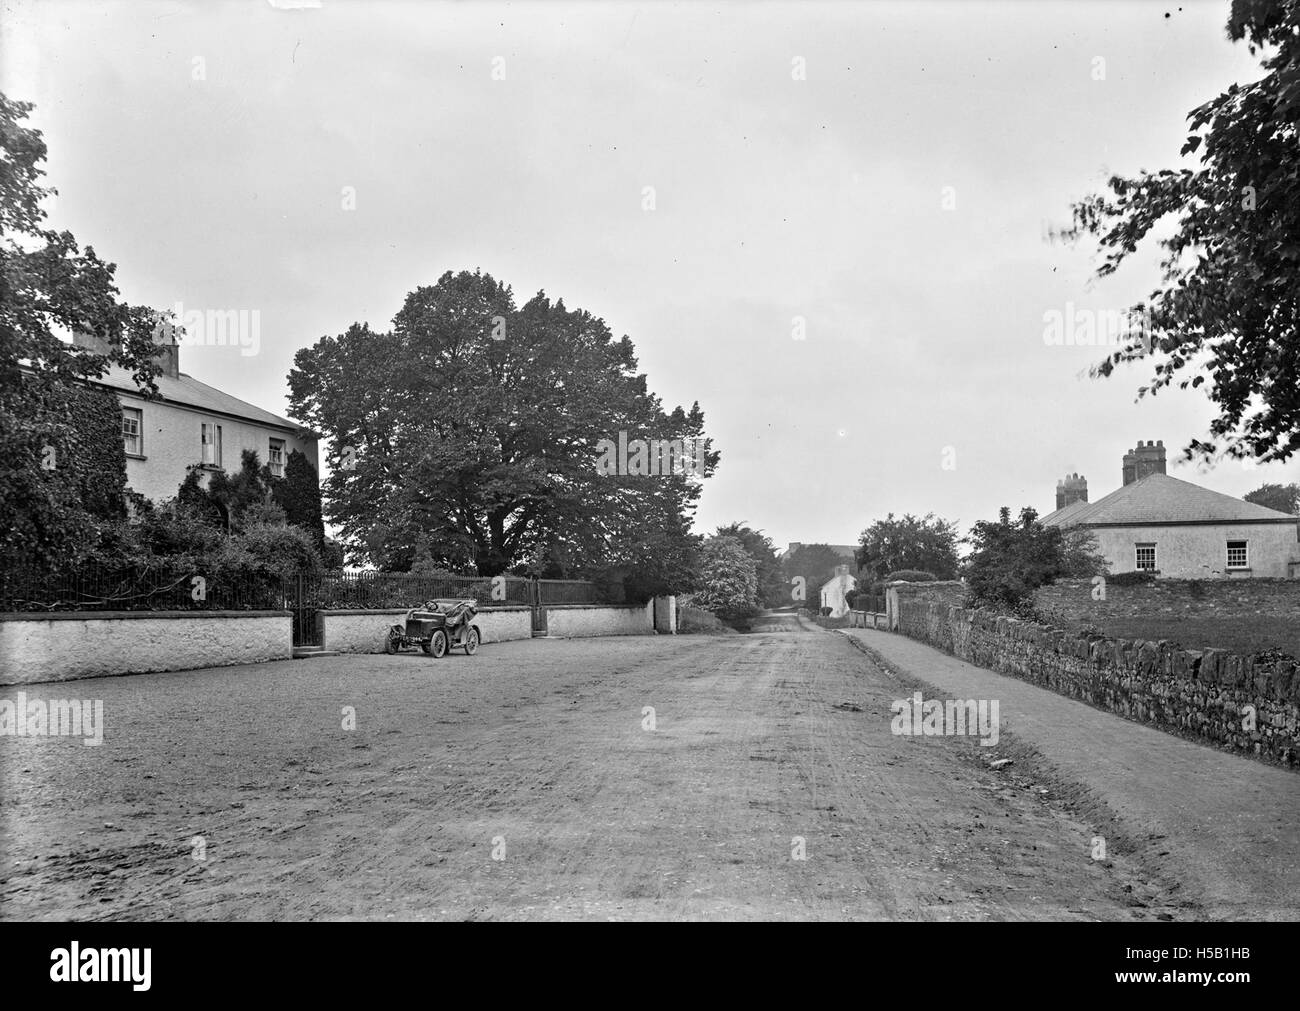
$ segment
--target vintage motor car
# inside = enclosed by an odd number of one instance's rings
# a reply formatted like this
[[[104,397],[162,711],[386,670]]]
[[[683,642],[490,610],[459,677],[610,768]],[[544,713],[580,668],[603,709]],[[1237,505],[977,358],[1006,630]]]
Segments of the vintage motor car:
[[[409,649],[420,648],[429,656],[442,657],[455,648],[463,648],[467,655],[474,655],[482,639],[481,629],[473,620],[477,612],[477,602],[472,599],[437,599],[426,601],[423,606],[409,609],[403,623],[391,625],[385,643],[385,651],[390,654]]]

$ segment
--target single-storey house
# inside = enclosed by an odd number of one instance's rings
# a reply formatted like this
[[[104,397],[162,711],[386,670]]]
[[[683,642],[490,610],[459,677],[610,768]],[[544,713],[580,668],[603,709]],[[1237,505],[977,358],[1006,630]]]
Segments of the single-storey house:
[[[820,608],[830,607],[830,617],[840,617],[848,613],[849,609],[848,603],[846,598],[848,593],[856,588],[857,583],[855,577],[849,574],[848,565],[840,565],[833,576],[820,587]]]
[[[1057,484],[1057,509],[1042,519],[1043,525],[1064,528],[1084,528],[1092,532],[1112,574],[1141,570],[1178,578],[1300,578],[1300,518],[1167,476],[1164,442],[1147,442],[1124,455],[1121,488],[1089,504],[1086,480],[1075,473]]]

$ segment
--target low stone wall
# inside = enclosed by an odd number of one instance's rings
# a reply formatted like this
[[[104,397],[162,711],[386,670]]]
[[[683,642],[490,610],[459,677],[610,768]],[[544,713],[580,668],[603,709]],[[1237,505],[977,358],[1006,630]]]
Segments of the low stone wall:
[[[617,635],[636,635],[653,634],[655,630],[653,602],[642,605],[552,605],[547,607],[547,632],[550,637],[575,637]]]
[[[406,609],[386,610],[324,610],[319,612],[322,629],[322,645],[324,649],[346,653],[382,653],[390,625],[403,623]],[[527,605],[487,608],[478,611],[474,620],[481,630],[483,644],[531,637],[531,610]]]
[[[1035,603],[1041,609],[1070,618],[1096,622],[1111,618],[1209,615],[1219,618],[1245,617],[1262,615],[1300,618],[1300,580],[1276,579],[1217,579],[1195,580],[1158,578],[1151,582],[1124,586],[1107,579],[1104,600],[1095,599],[1095,589],[1091,579],[1066,579],[1035,591]]]
[[[0,684],[9,685],[250,663],[292,658],[291,615],[286,611],[172,611],[168,612],[65,612],[45,614],[15,613],[0,614]]]
[[[1300,666],[1294,661],[1265,662],[1219,650],[1183,650],[1166,643],[1078,635],[982,610],[975,610],[905,595],[898,600],[898,630],[979,666],[1016,677],[1142,723],[1238,749],[1287,765],[1300,764]]]
[[[891,630],[899,630],[900,617],[899,604],[901,600],[919,600],[934,601],[951,604],[960,604],[967,593],[965,584],[959,581],[940,581],[920,582],[897,581],[886,584],[885,592],[886,610],[885,626]]]

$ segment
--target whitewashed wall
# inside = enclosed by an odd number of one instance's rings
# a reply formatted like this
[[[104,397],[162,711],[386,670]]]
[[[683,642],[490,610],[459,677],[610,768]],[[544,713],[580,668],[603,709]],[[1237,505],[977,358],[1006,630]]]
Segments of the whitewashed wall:
[[[0,684],[8,685],[157,671],[182,670],[292,658],[292,631],[289,611],[177,612],[105,612],[40,615],[0,614]]]

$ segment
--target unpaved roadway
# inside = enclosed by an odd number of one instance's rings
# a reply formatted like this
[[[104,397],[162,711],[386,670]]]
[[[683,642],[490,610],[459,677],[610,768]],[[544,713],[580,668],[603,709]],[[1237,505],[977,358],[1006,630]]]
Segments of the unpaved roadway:
[[[0,917],[67,919],[563,918],[1028,919],[1194,919],[1208,914],[1180,884],[1177,869],[1112,852],[1093,860],[1095,826],[1026,755],[997,772],[987,766],[993,750],[971,738],[894,736],[889,705],[915,688],[880,669],[842,636],[776,617],[755,634],[527,641],[484,646],[476,657],[351,656],[26,687],[28,697],[103,699],[107,729],[100,748],[65,739],[0,738]],[[343,729],[351,706],[356,729]]]

